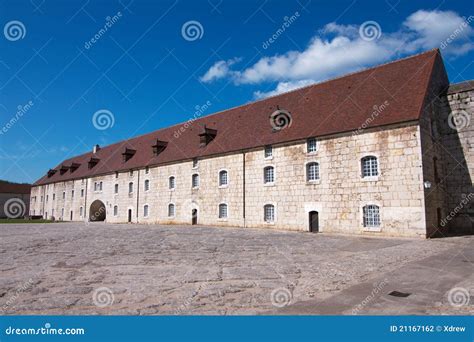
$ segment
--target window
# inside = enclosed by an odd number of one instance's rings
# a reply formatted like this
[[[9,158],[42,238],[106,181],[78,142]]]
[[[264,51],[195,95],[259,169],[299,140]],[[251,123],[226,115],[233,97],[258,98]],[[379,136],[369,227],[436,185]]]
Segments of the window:
[[[53,218],[54,216],[54,209],[52,209],[52,213],[51,214]]]
[[[176,177],[172,176],[170,177],[169,178],[169,189],[171,190],[175,189],[175,178]]]
[[[84,197],[84,189],[81,189],[81,197]]]
[[[362,172],[362,176],[363,178],[377,176],[378,174],[378,165],[377,158],[374,156],[368,156],[363,158],[362,157],[361,164]]]
[[[119,177],[119,173],[117,172],[115,172],[115,178],[118,178]]]
[[[144,191],[149,191],[150,187],[150,182],[149,180],[145,180],[144,185]]]
[[[265,158],[271,158],[273,155],[273,151],[272,146],[268,145],[269,146],[265,146],[264,155]]]
[[[62,208],[61,211],[61,219],[65,218],[64,217],[64,208]]]
[[[381,226],[380,225],[380,218],[379,207],[376,205],[367,205],[363,207],[363,223],[364,227],[372,228]]]
[[[199,186],[199,175],[197,174],[193,174],[192,177],[192,187],[194,188],[198,188]]]
[[[146,167],[145,170],[145,174],[149,174],[149,167]]]
[[[228,217],[228,211],[227,204],[222,203],[224,204],[219,204],[219,217],[220,219],[224,219]]]
[[[75,198],[74,197],[74,190],[72,190],[71,193],[71,199]]]
[[[129,185],[129,193],[133,193],[133,182],[130,182]]]
[[[319,164],[316,162],[311,162],[306,165],[306,180],[309,182],[319,180],[320,177],[319,172]]]
[[[219,186],[227,186],[228,184],[228,172],[225,170],[223,170],[219,172]]]
[[[118,215],[118,207],[116,204],[113,209],[113,215],[116,216]]]
[[[62,194],[62,199],[65,199],[66,195],[65,190]]]
[[[192,166],[193,168],[197,168],[198,166],[198,160],[197,158],[193,158],[192,162]]]
[[[79,212],[81,218],[83,215],[83,207],[80,207],[80,214]]]
[[[98,187],[97,182],[94,182],[94,191],[97,191]]]
[[[103,183],[102,180],[99,184],[99,191],[102,191],[103,187]]]
[[[274,183],[274,168],[273,166],[269,166],[264,168],[264,182],[265,184],[270,183]]]
[[[175,216],[175,205],[173,204],[169,204],[168,207],[168,217],[172,217]]]
[[[119,189],[119,185],[117,184],[115,184],[114,187],[114,193],[117,194],[118,194]]]
[[[55,193],[53,193],[53,197],[52,198],[54,202],[55,199]]]
[[[148,205],[144,205],[143,210],[143,215],[144,217],[148,217],[149,213],[149,207]]]
[[[275,214],[274,205],[268,204],[264,206],[264,221],[268,223],[274,222],[275,216]]]
[[[313,153],[317,151],[318,147],[317,141],[316,138],[311,138],[307,140],[307,153]]]

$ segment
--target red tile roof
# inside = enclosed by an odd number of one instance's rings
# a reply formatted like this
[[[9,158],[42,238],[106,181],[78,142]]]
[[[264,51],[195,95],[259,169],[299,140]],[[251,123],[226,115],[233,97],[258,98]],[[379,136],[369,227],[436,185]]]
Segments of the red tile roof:
[[[30,184],[22,183],[13,183],[6,181],[0,180],[0,193],[19,194],[29,194],[31,189],[31,185]]]
[[[370,128],[379,126],[418,120],[420,116],[435,61],[439,53],[438,49],[430,51],[351,74],[210,115],[200,118],[185,126],[185,123],[162,129],[101,148],[95,155],[91,152],[64,161],[56,167],[57,171],[50,178],[46,175],[37,181],[35,185],[62,181],[161,164],[253,148],[266,145],[305,139],[309,137],[319,137],[337,133],[354,131],[361,127],[371,115],[375,106],[380,106],[389,101],[383,112],[366,125]],[[270,116],[278,108],[290,111],[292,118],[291,126],[276,132],[271,129]],[[200,135],[205,127],[217,130],[217,135],[206,147],[200,147]],[[168,142],[166,148],[155,157],[151,145],[156,145],[157,140]],[[122,155],[127,147],[137,151],[126,163]],[[62,174],[59,170],[62,166],[69,166],[73,163],[81,164],[74,171],[68,170]],[[98,158],[99,162],[89,170],[88,163],[92,158]],[[179,136],[175,133],[181,128],[183,129]]]

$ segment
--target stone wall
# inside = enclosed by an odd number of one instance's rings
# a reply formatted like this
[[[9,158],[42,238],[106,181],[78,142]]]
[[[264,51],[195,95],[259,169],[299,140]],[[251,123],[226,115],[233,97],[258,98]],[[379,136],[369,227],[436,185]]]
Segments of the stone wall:
[[[442,147],[444,151],[446,177],[445,182],[447,198],[447,206],[441,224],[449,228],[450,232],[474,234],[474,189],[473,185],[474,173],[474,125],[473,121],[474,101],[474,81],[469,81],[450,86],[446,96],[442,100],[440,104],[440,111],[444,120],[441,126],[442,142]]]
[[[198,224],[226,226],[255,227],[309,231],[309,211],[318,211],[320,232],[425,237],[426,229],[420,127],[415,123],[382,129],[337,135],[318,140],[318,152],[307,154],[305,141],[273,146],[273,158],[264,158],[264,148],[198,160],[197,168],[193,168],[192,161],[154,167],[134,171],[132,175],[127,171],[85,179],[33,187],[31,210],[51,217],[53,210],[56,219],[70,220],[71,214],[74,221],[88,219],[91,202],[98,199],[106,205],[106,222],[128,222],[128,210],[132,210],[132,222],[169,224],[178,223],[190,224],[192,220],[192,210],[196,209],[198,213]],[[379,205],[381,212],[381,228],[370,231],[363,227],[362,207],[368,204]],[[368,180],[361,177],[361,158],[367,155],[378,156],[379,176]],[[320,180],[311,184],[306,181],[305,164],[314,160],[320,164]],[[275,183],[269,187],[263,183],[263,168],[268,165],[275,166]],[[264,223],[264,204],[274,204],[276,211],[275,223]],[[225,168],[229,175],[229,185],[225,187],[218,186],[218,172]],[[227,219],[218,219],[218,207],[219,203],[227,203],[229,214]],[[192,189],[191,180],[193,173],[199,173],[200,185],[198,189]],[[175,203],[176,213],[174,217],[168,217],[168,203]],[[176,188],[170,191],[168,180],[171,175],[176,177]],[[102,191],[94,191],[94,182],[102,182]],[[150,179],[150,190],[145,192],[144,183],[146,179]],[[144,217],[144,205],[149,205],[149,217]],[[133,193],[128,193],[128,182],[133,182]],[[118,206],[118,216],[113,215],[113,206]],[[119,184],[119,194],[114,193],[115,184]]]

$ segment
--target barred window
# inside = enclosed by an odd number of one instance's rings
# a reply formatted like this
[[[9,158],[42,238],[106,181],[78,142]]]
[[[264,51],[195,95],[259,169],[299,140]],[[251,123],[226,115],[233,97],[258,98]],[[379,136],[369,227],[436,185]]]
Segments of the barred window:
[[[275,214],[274,205],[268,204],[264,206],[264,221],[267,222],[274,222],[275,216]]]
[[[144,217],[148,217],[149,213],[149,207],[148,205],[144,205],[143,210],[143,215]]]
[[[194,188],[198,188],[199,186],[199,175],[197,174],[193,174],[192,177],[192,187]]]
[[[362,158],[361,162],[362,174],[362,178],[366,177],[377,176],[378,174],[378,162],[376,157],[374,156],[367,156],[363,158]]]
[[[169,177],[169,189],[175,189],[175,178],[176,177],[173,176]]]
[[[269,158],[272,157],[273,153],[273,149],[272,146],[268,145],[269,146],[265,146],[264,155],[265,158]]]
[[[364,227],[379,227],[380,225],[380,217],[379,206],[375,205],[367,205],[363,207],[363,221]]]
[[[223,170],[219,172],[219,186],[223,186],[228,185],[228,172],[225,170]]]
[[[144,185],[144,189],[145,191],[149,191],[150,187],[150,182],[149,180],[145,180]]]
[[[274,168],[273,166],[269,166],[264,168],[264,183],[273,183],[274,181]]]
[[[227,218],[228,216],[228,210],[227,204],[226,204],[222,203],[224,204],[219,204],[219,218]]]
[[[307,181],[315,181],[319,179],[320,178],[319,171],[319,164],[316,162],[311,162],[306,165],[306,175]]]
[[[173,204],[169,204],[168,207],[168,216],[171,217],[175,216],[175,205]]]
[[[116,216],[118,215],[118,207],[116,204],[113,209],[113,215]]]
[[[318,146],[316,138],[311,138],[307,140],[307,152],[310,153],[316,152],[318,148]]]

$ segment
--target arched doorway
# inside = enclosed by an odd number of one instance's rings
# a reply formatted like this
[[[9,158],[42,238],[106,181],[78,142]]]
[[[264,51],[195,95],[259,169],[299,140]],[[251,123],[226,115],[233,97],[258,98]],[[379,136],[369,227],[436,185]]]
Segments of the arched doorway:
[[[89,214],[89,220],[92,221],[104,221],[106,218],[106,209],[105,205],[102,201],[98,200],[96,200],[91,203]]]
[[[310,211],[309,214],[309,231],[312,232],[319,232],[319,215],[317,211]]]
[[[198,220],[198,210],[196,209],[192,209],[192,225],[196,225]]]

